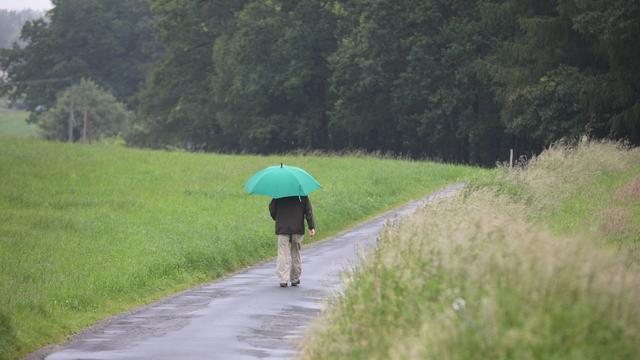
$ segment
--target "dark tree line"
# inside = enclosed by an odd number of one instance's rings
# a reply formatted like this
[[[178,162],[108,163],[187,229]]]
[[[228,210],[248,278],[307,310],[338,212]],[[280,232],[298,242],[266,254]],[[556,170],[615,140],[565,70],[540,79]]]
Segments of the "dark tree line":
[[[154,147],[175,146],[212,151],[279,152],[302,148],[330,150],[363,149],[489,165],[505,157],[511,147],[520,155],[540,151],[544,146],[563,138],[577,138],[586,134],[599,138],[625,139],[640,145],[640,3],[636,0],[347,0],[153,0],[149,1],[57,0],[49,22],[30,22],[22,32],[29,46],[4,53],[0,57],[11,81],[29,77],[30,69],[50,68],[49,76],[89,76],[129,104],[136,114],[126,137],[129,144]],[[34,86],[23,85],[19,90],[26,93],[32,106],[55,98],[55,91],[40,94]],[[40,45],[52,54],[43,59],[33,59]],[[65,51],[46,47],[50,40],[63,47]],[[98,21],[106,31],[97,31],[93,25]],[[113,62],[120,71],[105,71]]]

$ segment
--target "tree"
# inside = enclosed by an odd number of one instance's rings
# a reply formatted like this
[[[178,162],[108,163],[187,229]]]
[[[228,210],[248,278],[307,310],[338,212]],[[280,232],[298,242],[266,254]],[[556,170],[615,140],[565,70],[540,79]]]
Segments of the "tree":
[[[300,0],[296,1],[258,1],[248,4],[238,15],[234,35],[219,38],[214,49],[215,74],[213,78],[214,95],[220,110],[219,119],[222,132],[236,141],[226,145],[232,148],[260,152],[285,151],[298,148],[328,149],[328,112],[330,105],[328,95],[328,79],[330,75],[327,58],[338,45],[334,34],[335,18],[328,1]]]
[[[151,9],[156,19],[158,37],[165,49],[163,53],[151,68],[145,84],[136,98],[138,107],[134,121],[135,131],[129,134],[127,141],[132,144],[157,147],[167,145],[196,147],[200,149],[215,149],[216,145],[225,141],[219,126],[213,101],[210,78],[214,72],[213,53],[214,42],[220,35],[232,33],[235,23],[235,13],[243,7],[245,1],[231,0],[197,1],[184,0],[152,0]]]
[[[409,1],[387,2],[379,2],[363,0],[345,4],[337,8],[341,24],[339,28],[344,29],[338,49],[329,59],[332,75],[330,81],[332,94],[334,101],[329,127],[332,145],[339,148],[343,147],[389,151],[398,150],[397,121],[392,106],[391,90],[394,82],[404,67],[408,51],[405,39],[408,32],[417,25],[411,21],[398,21],[409,13]]]
[[[625,138],[640,146],[640,2],[631,0],[595,1],[580,0],[570,1],[560,1],[559,12],[571,18],[573,29],[589,39],[592,44],[592,70],[585,73],[590,83],[589,92],[584,95],[581,103],[586,110],[587,116],[599,119],[600,123],[596,126],[600,132],[599,136],[610,136],[616,138]]]
[[[158,49],[154,36],[153,23],[146,0],[53,0],[54,7],[47,13],[46,17],[27,22],[22,29],[21,38],[28,44],[23,48],[15,46],[11,49],[0,50],[0,68],[8,73],[8,81],[0,90],[11,93],[15,97],[25,94],[29,109],[33,110],[38,106],[50,107],[56,102],[57,94],[69,84],[62,81],[45,81],[51,79],[69,79],[77,83],[82,77],[91,78],[114,94],[120,100],[127,100],[137,92],[146,75],[146,67],[152,60]],[[32,120],[36,121],[37,113],[32,113]]]
[[[335,102],[331,116],[330,131],[334,146],[389,151],[406,154],[416,157],[434,157],[446,160],[490,164],[495,161],[502,147],[502,124],[498,121],[493,91],[483,79],[476,75],[473,61],[490,50],[478,21],[476,1],[407,0],[388,2],[362,0],[347,2],[339,8],[342,37],[339,48],[330,58],[332,94]]]
[[[549,0],[541,1],[505,0],[483,2],[484,18],[487,22],[497,24],[491,31],[496,46],[490,54],[479,61],[481,71],[492,84],[507,133],[515,138],[520,149],[536,152],[549,144],[562,138],[576,138],[588,133],[595,137],[627,138],[635,144],[640,144],[640,47],[640,4],[632,0],[605,1],[601,0]]]
[[[63,91],[56,103],[53,107],[43,113],[38,124],[42,131],[44,139],[57,140],[80,141],[84,143],[90,143],[95,139],[120,135],[124,132],[128,114],[124,104],[117,101],[113,95],[102,89],[91,80],[83,79],[78,83]],[[76,119],[81,119],[81,122],[76,122]]]

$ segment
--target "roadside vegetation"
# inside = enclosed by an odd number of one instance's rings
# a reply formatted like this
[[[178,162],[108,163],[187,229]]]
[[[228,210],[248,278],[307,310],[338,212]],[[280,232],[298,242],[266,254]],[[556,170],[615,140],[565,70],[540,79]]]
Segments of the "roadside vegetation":
[[[316,216],[319,239],[325,238],[357,222],[443,186],[485,172],[470,167],[359,156],[290,155],[286,156],[242,156],[135,150],[102,143],[89,145],[48,142],[34,139],[0,139],[0,290],[0,358],[17,358],[48,343],[58,342],[97,320],[131,307],[212,279],[275,255],[273,223],[267,212],[268,198],[247,195],[242,188],[243,183],[258,170],[280,162],[303,167],[315,176],[324,187],[311,195]]]
[[[37,126],[28,124],[25,119],[28,117],[28,112],[20,111],[0,111],[0,137],[38,137],[38,130]]]
[[[353,358],[376,359],[637,359],[640,354],[640,260],[638,256],[640,241],[640,150],[625,148],[616,143],[584,142],[576,147],[554,146],[532,160],[513,169],[503,168],[471,182],[464,194],[430,205],[402,223],[388,225],[380,239],[378,248],[362,265],[346,276],[347,290],[332,300],[328,310],[315,323],[304,344],[303,359]]]

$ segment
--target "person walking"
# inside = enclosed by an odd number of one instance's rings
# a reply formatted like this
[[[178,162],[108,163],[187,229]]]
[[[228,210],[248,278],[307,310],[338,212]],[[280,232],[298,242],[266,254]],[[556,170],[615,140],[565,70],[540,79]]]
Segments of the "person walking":
[[[305,233],[304,220],[306,219],[309,231],[310,237],[315,237],[315,226],[311,202],[308,196],[291,196],[274,199],[270,202],[269,207],[270,214],[275,222],[275,232],[277,236],[278,246],[276,272],[279,279],[280,287],[287,287],[290,280],[292,286],[298,286],[300,283],[300,277],[302,270],[301,258],[300,253],[302,240]]]

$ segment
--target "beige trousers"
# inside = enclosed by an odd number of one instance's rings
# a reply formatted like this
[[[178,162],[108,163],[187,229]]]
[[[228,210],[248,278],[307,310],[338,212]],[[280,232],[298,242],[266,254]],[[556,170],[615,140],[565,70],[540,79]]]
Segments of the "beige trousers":
[[[278,243],[278,249],[276,271],[280,283],[295,282],[299,281],[301,272],[301,261],[300,252],[303,235],[299,234],[292,234],[290,235],[277,235]]]

